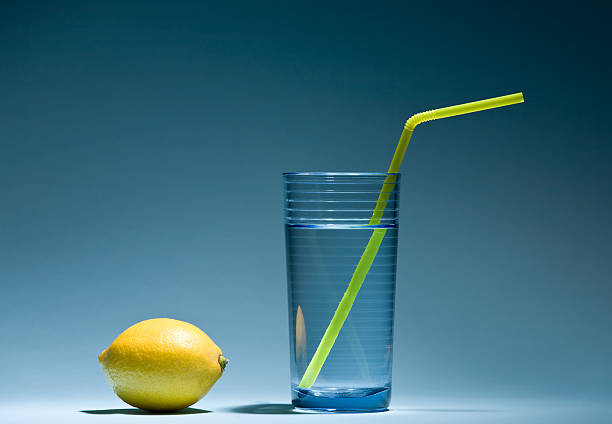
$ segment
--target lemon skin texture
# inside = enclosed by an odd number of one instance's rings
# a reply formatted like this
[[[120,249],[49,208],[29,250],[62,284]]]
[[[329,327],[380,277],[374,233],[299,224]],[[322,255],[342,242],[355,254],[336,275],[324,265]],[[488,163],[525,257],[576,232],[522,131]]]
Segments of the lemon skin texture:
[[[172,411],[188,407],[202,398],[221,376],[228,361],[222,355],[222,351],[204,332],[194,325],[182,321],[165,318],[156,318],[140,322],[126,329],[98,358],[106,378],[115,393],[125,402],[135,407],[152,411]]]

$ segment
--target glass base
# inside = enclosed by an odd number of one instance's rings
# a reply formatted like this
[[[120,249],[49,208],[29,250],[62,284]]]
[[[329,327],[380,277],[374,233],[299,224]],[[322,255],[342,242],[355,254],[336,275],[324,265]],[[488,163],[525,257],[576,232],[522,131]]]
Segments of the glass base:
[[[389,387],[366,388],[336,389],[332,388],[323,390],[313,389],[305,389],[296,387],[292,389],[292,403],[295,408],[304,412],[381,412],[386,411],[390,403],[391,391]]]

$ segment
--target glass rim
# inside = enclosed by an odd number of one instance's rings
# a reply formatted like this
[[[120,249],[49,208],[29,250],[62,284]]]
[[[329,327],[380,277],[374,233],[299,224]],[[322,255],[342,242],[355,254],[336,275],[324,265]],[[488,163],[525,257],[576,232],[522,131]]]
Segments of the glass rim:
[[[398,173],[372,172],[283,172],[282,175],[285,176],[399,176],[402,174]]]

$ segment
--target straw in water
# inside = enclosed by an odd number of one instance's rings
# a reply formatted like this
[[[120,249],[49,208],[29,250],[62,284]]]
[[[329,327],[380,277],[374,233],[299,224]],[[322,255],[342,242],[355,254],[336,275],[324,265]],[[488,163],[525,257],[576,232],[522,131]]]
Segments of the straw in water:
[[[314,383],[352,307],[353,303],[368,272],[374,260],[386,233],[386,229],[379,228],[374,230],[372,235],[356,267],[348,287],[343,296],[332,319],[321,340],[314,355],[309,364],[299,385],[300,388],[310,388]],[[522,92],[514,94],[437,109],[415,114],[409,118],[405,125],[389,168],[388,173],[393,174],[398,172],[413,131],[418,124],[433,120],[520,103],[524,102]],[[385,180],[372,216],[368,225],[375,225],[379,224],[387,202],[393,190],[397,177],[393,175],[389,175]]]

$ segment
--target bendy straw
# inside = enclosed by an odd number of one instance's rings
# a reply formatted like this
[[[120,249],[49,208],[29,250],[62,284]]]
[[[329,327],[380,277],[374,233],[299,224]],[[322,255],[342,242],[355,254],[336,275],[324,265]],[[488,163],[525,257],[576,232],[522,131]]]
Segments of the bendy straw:
[[[350,311],[363,282],[374,260],[386,233],[386,229],[376,227],[355,269],[349,284],[315,352],[299,384],[299,388],[310,388],[314,383],[326,359],[329,354]],[[388,170],[388,174],[394,174],[398,172],[413,131],[418,124],[429,121],[464,114],[520,103],[524,101],[522,92],[508,95],[418,113],[412,116],[407,120]],[[383,184],[369,225],[379,225],[387,202],[394,188],[397,175],[388,175]]]

